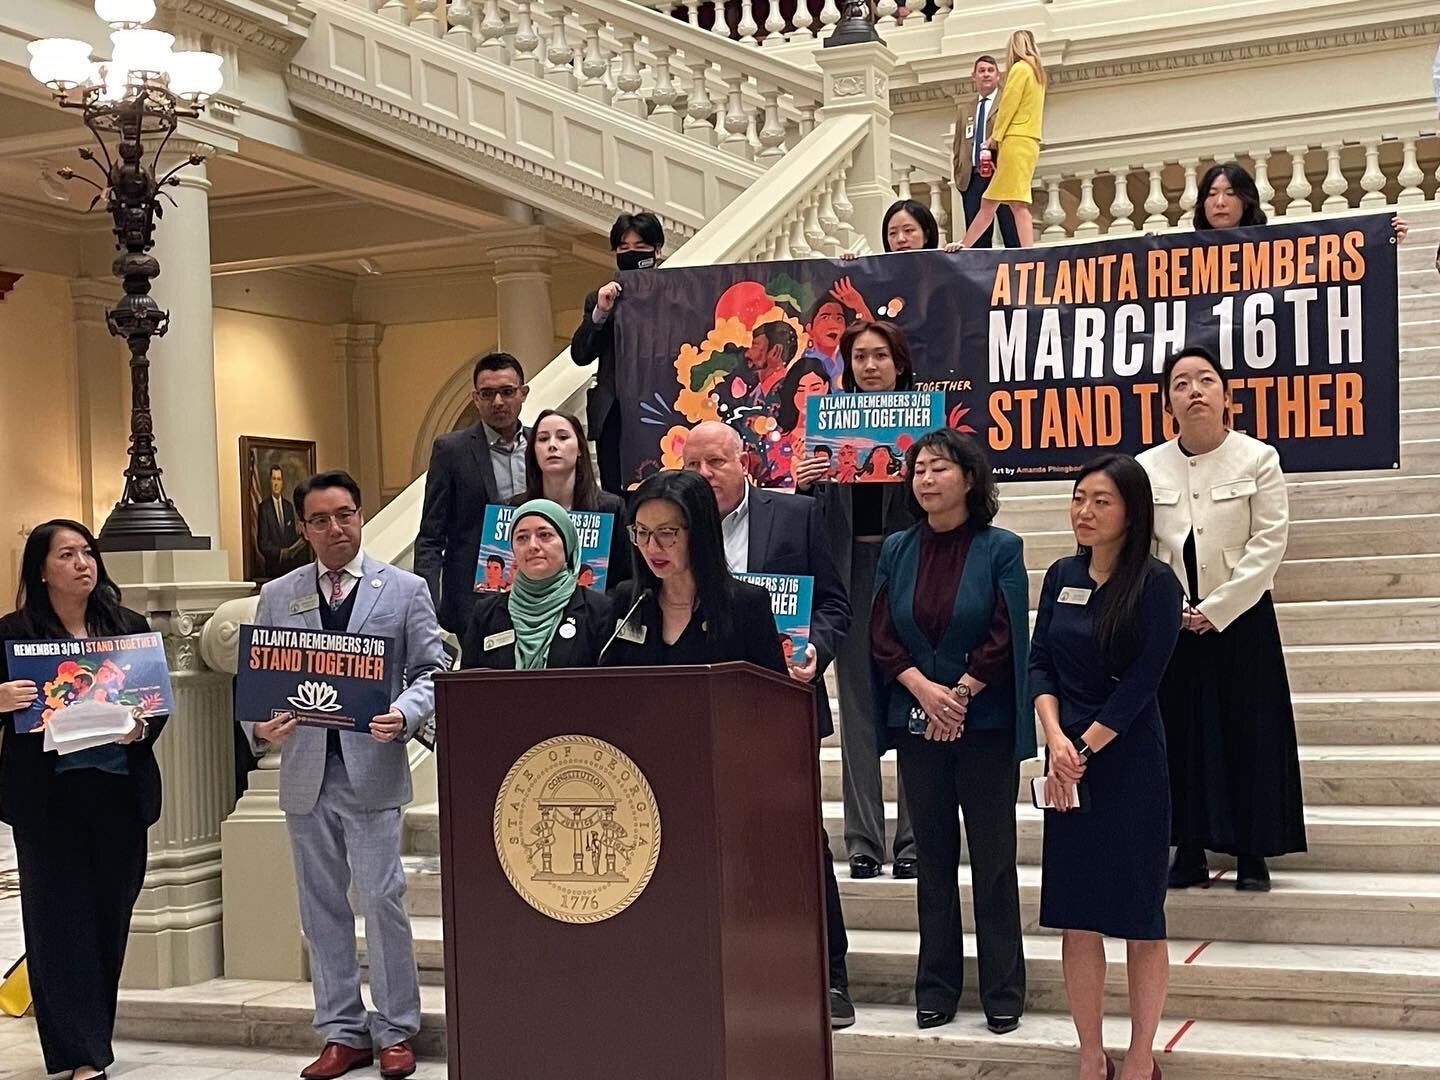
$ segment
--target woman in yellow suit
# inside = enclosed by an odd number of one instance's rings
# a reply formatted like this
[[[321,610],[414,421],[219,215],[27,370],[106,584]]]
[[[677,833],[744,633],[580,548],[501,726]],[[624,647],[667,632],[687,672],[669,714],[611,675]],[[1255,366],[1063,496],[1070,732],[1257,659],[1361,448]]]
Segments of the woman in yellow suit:
[[[1030,207],[1032,180],[1039,152],[1047,77],[1033,35],[1026,29],[1011,34],[1007,49],[1005,81],[986,145],[995,157],[995,171],[974,220],[970,222],[960,246],[968,248],[991,227],[1000,204],[1008,205],[1013,213],[1020,245],[1025,248],[1034,244],[1034,233]]]

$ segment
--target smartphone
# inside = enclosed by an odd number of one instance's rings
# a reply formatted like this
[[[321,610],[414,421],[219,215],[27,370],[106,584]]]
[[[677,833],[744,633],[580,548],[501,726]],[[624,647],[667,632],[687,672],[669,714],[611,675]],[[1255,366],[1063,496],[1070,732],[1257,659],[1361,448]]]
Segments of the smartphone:
[[[1031,783],[1032,793],[1032,802],[1035,808],[1043,810],[1054,810],[1053,805],[1046,799],[1046,776],[1040,776],[1032,779]],[[1077,812],[1083,813],[1089,810],[1088,789],[1082,782],[1071,786],[1073,805],[1068,812],[1072,813]]]

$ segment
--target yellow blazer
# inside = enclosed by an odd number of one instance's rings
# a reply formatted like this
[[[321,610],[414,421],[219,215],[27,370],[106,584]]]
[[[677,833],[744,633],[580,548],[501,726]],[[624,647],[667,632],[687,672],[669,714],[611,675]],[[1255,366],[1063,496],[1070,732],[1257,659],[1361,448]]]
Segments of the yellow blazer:
[[[1032,66],[1024,60],[1015,63],[1007,72],[993,122],[990,127],[990,135],[999,145],[1009,136],[1021,136],[1041,140],[1045,89],[1037,80]]]

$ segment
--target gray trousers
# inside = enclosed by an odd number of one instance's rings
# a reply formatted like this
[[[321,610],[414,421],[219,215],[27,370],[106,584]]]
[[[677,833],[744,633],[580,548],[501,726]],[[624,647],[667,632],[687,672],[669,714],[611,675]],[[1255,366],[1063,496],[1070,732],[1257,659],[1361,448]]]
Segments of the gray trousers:
[[[853,543],[849,586],[853,615],[850,631],[838,646],[836,664],[840,708],[845,846],[848,858],[863,854],[885,863],[885,808],[870,679],[871,656],[870,621],[880,543]],[[903,786],[898,793],[897,826],[893,849],[895,858],[915,858],[917,853]]]
[[[302,927],[308,942],[315,1007],[314,1025],[326,1041],[357,1048],[384,1048],[414,1037],[420,1028],[421,1006],[411,927],[403,902],[406,885],[400,854],[401,816],[399,808],[366,811],[353,792],[342,757],[327,756],[324,779],[315,808],[308,814],[286,814],[295,867]],[[356,947],[355,914],[347,894],[352,878],[365,923],[370,985],[376,1011],[368,1013],[361,996],[361,976]]]

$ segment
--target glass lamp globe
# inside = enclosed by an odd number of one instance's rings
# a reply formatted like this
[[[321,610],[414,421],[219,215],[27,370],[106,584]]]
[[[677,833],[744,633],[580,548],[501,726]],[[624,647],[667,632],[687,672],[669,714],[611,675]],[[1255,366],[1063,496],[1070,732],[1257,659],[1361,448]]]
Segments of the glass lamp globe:
[[[155,0],[95,0],[94,5],[97,16],[115,29],[140,27],[153,18],[156,12]]]
[[[219,90],[224,83],[221,68],[223,58],[215,53],[200,51],[183,51],[170,54],[168,67],[169,87],[172,93],[197,104],[203,102]]]
[[[168,69],[174,37],[170,33],[149,29],[137,28],[113,31],[110,36],[113,46],[111,66],[129,74],[129,82],[139,83],[148,78],[157,78]]]
[[[73,39],[53,38],[34,41],[26,45],[30,56],[29,70],[35,79],[57,92],[69,90],[87,81],[91,72],[91,47],[89,43]]]

